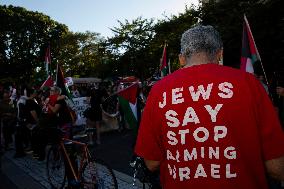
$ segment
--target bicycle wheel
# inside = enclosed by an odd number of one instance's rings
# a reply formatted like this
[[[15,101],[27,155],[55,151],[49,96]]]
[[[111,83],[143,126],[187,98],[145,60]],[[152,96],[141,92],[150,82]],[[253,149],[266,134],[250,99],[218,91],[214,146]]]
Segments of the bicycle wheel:
[[[95,159],[84,165],[81,175],[82,181],[82,187],[85,189],[117,189],[118,187],[117,181],[114,173],[112,169],[103,161],[99,159]]]
[[[47,174],[48,180],[50,184],[53,189],[61,189],[64,187],[66,178],[65,171],[65,167],[63,154],[61,152],[58,146],[54,146],[50,148],[47,157]]]

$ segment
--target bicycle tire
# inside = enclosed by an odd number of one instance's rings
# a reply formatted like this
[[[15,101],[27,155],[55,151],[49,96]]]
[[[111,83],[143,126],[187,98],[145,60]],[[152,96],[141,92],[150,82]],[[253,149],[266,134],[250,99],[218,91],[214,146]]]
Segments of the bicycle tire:
[[[96,159],[89,162],[84,165],[81,173],[82,183],[82,188],[85,189],[118,189],[118,187],[117,180],[113,171],[103,160],[100,159]]]
[[[65,166],[64,159],[63,155],[58,146],[52,146],[49,150],[48,152],[46,165],[47,171],[47,176],[49,183],[53,189],[61,189],[65,186],[66,178]]]

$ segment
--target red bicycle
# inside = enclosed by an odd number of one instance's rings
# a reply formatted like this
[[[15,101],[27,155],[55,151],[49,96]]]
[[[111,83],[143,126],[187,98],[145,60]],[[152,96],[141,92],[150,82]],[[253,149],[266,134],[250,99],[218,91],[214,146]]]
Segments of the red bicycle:
[[[116,178],[114,173],[112,169],[103,161],[92,157],[87,144],[82,142],[77,141],[64,138],[62,138],[58,145],[52,145],[48,152],[47,157],[47,173],[48,179],[50,184],[53,189],[62,189],[66,184],[66,170],[67,166],[72,173],[74,180],[73,184],[83,189],[117,189],[118,187]],[[72,162],[68,154],[68,150],[67,149],[71,146],[75,147],[76,165]],[[85,135],[79,137],[85,137]]]

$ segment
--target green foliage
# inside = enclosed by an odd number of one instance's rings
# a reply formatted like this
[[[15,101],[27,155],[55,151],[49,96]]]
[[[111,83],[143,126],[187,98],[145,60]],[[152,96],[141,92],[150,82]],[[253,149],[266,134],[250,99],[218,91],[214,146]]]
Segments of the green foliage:
[[[0,6],[0,69],[0,78],[6,78],[12,75],[14,80],[23,79],[22,81],[28,82],[32,80],[37,68],[43,68],[44,51],[48,43],[55,47],[52,52],[52,54],[56,54],[57,50],[57,42],[68,30],[67,26],[54,21],[47,16],[37,12],[28,11],[25,9],[20,7],[6,6]]]
[[[266,71],[271,75],[275,69],[280,75],[284,75],[284,32],[284,18],[283,14],[284,0],[279,0],[212,0],[197,9],[193,7],[185,7],[184,13],[175,16],[165,17],[161,20],[147,19],[140,17],[133,20],[118,21],[119,26],[111,29],[115,35],[107,40],[95,32],[75,33],[69,32],[67,26],[52,20],[47,16],[37,12],[28,11],[22,7],[0,6],[0,80],[12,81],[21,79],[27,81],[35,81],[40,82],[46,77],[44,67],[44,56],[46,47],[50,43],[52,62],[51,69],[56,70],[56,64],[60,63],[65,72],[65,76],[96,77],[104,78],[118,76],[134,75],[144,80],[159,72],[160,62],[164,44],[167,43],[167,56],[171,63],[171,71],[179,69],[178,56],[180,49],[180,39],[183,32],[199,22],[212,25],[220,32],[224,43],[224,64],[234,67],[239,67],[240,61],[243,16],[244,12],[248,19]]]
[[[154,20],[152,19],[148,20],[141,17],[139,17],[130,22],[127,20],[125,20],[125,24],[118,20],[120,26],[115,28],[111,29],[114,33],[114,37],[108,39],[107,48],[114,56],[116,59],[116,65],[114,65],[114,70],[112,70],[114,74],[121,75],[135,75],[143,78],[143,73],[147,68],[145,67],[145,63],[147,60],[148,52],[146,48],[148,47],[155,34],[153,30]]]
[[[279,31],[284,31],[284,18],[283,14],[284,0],[249,0],[251,1],[243,0],[222,0],[217,2],[212,2],[204,5],[200,10],[203,24],[209,24],[215,26],[221,34],[224,42],[224,64],[238,68],[240,64],[241,43],[242,33],[243,15],[246,14],[257,46],[266,72],[272,77],[272,75],[275,70],[284,72],[284,68],[283,64],[284,58],[284,33]],[[257,71],[261,70],[259,67]]]
[[[171,62],[171,70],[173,71],[179,68],[178,57],[180,50],[180,41],[182,33],[197,23],[198,19],[198,13],[195,9],[186,7],[185,9],[185,13],[179,14],[178,16],[174,16],[158,21],[154,28],[156,35],[152,42],[151,43],[149,48],[152,49],[152,54],[154,55],[153,59],[153,63],[157,69],[160,65],[159,59],[162,55],[163,47],[164,43],[167,43],[167,57]]]
[[[82,77],[95,76],[99,75],[98,71],[98,67],[102,64],[103,54],[103,48],[102,44],[104,40],[100,36],[98,33],[91,32],[87,32],[83,33],[68,33],[60,39],[59,44],[60,49],[59,49],[57,58],[60,63],[68,76],[79,75]]]
[[[153,19],[148,20],[139,17],[131,22],[127,20],[123,23],[119,21],[120,27],[116,27],[112,30],[116,35],[108,40],[109,48],[114,52],[117,57],[117,62],[118,66],[114,70],[118,70],[118,74],[123,75],[134,75],[140,77],[142,80],[152,76],[154,74],[159,72],[160,62],[164,45],[166,43],[168,44],[167,49],[167,57],[171,60],[172,70],[176,70],[178,67],[179,41],[182,33],[187,29],[197,22],[197,13],[193,8],[187,9],[186,7],[186,12],[177,16],[173,16],[164,20],[158,20],[155,24]]]

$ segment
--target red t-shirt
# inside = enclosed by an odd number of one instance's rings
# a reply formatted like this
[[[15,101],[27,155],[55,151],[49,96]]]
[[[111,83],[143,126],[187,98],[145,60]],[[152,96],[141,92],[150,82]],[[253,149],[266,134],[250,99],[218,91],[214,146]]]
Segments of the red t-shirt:
[[[143,114],[139,131],[135,150],[138,155],[148,160],[160,161],[161,182],[163,189],[183,189],[187,188],[196,189],[218,189],[222,188],[239,189],[267,189],[264,161],[284,156],[284,135],[274,108],[262,85],[252,75],[239,70],[215,64],[205,64],[181,69],[166,77],[156,84],[150,92]]]

